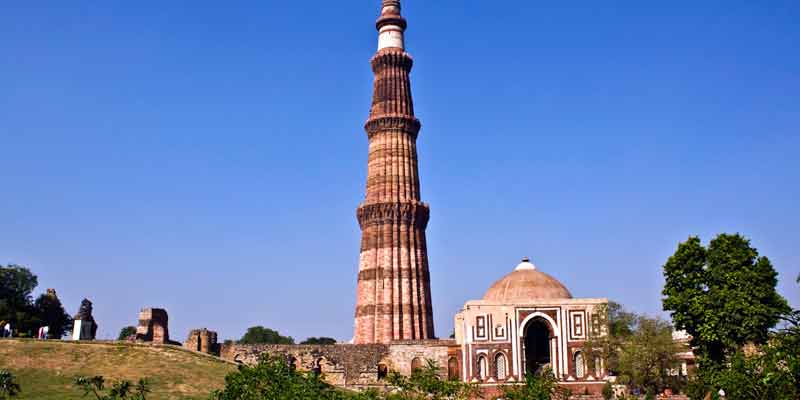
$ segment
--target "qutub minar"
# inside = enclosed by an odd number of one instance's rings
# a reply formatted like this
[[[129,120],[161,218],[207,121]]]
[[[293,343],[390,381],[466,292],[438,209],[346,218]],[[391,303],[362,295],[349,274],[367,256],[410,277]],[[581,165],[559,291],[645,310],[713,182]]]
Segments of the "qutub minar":
[[[369,118],[365,127],[369,140],[368,170],[365,201],[356,211],[362,234],[355,320],[354,342],[358,344],[369,343],[387,343],[399,340],[434,339],[434,329],[425,231],[429,218],[429,207],[421,201],[416,142],[421,125],[414,112],[409,75],[413,64],[412,58],[404,49],[404,33],[407,21],[401,16],[400,0],[383,0],[381,14],[376,24],[379,34],[378,50],[370,62],[375,76],[373,97]]]
[[[263,345],[223,344],[219,355],[231,361],[254,364],[264,352],[282,356],[298,369],[320,373],[329,384],[354,389],[387,388],[387,375],[391,370],[407,376],[430,360],[440,366],[442,377],[477,384],[487,399],[502,394],[502,386],[523,383],[527,374],[549,370],[561,385],[577,393],[599,394],[610,376],[600,353],[586,347],[591,339],[608,333],[601,316],[609,301],[604,298],[575,298],[561,282],[541,270],[527,258],[489,287],[482,299],[466,301],[460,311],[454,315],[453,339],[435,339],[425,231],[429,220],[429,207],[421,201],[416,142],[421,125],[414,113],[409,76],[413,62],[404,45],[405,22],[398,0],[383,0],[377,27],[379,34],[378,52],[370,59],[375,78],[371,110],[365,127],[369,141],[368,169],[365,201],[358,207],[357,214],[362,233],[353,344],[319,345]],[[198,342],[206,331],[191,334],[187,347],[200,349]]]

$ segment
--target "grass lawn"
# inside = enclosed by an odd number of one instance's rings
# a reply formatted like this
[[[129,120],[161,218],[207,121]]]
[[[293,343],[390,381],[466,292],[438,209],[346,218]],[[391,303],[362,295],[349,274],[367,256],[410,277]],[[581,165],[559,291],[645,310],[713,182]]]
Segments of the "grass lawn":
[[[117,343],[46,341],[15,339],[1,339],[0,344],[0,369],[8,369],[14,374],[23,391],[18,398],[43,400],[58,399],[83,399],[83,392],[71,384],[75,376],[104,376],[107,382],[124,379],[134,382],[143,377],[149,378],[151,392],[147,399],[207,399],[210,392],[223,386],[225,375],[236,370],[235,366],[215,358],[182,350],[178,348]]]

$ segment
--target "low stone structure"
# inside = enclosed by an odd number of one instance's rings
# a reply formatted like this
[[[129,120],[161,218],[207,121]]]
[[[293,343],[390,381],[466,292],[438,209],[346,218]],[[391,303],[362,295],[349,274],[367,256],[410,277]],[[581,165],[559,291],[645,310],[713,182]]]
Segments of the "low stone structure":
[[[92,302],[87,299],[83,299],[78,312],[74,317],[72,339],[75,340],[95,340],[98,326],[92,315],[93,307]],[[48,292],[48,296],[52,290],[52,295],[55,296],[55,291],[50,289]]]
[[[188,349],[204,353],[215,355],[219,355],[220,351],[219,345],[217,341],[217,332],[211,331],[206,328],[191,330],[186,341],[183,346]]]
[[[136,341],[151,342],[154,344],[176,344],[180,345],[180,343],[171,342],[169,338],[168,323],[168,315],[166,310],[155,308],[145,308],[140,311],[138,325],[136,333]]]
[[[385,378],[390,370],[409,376],[414,368],[424,367],[429,359],[435,361],[439,366],[443,377],[447,376],[447,358],[458,348],[453,340],[430,340],[421,341],[395,342],[391,344],[365,344],[361,345],[349,344],[323,345],[255,345],[225,344],[221,346],[220,356],[225,359],[249,365],[256,364],[262,353],[283,357],[301,371],[315,371],[321,373],[327,383],[349,389],[362,389],[385,386]]]

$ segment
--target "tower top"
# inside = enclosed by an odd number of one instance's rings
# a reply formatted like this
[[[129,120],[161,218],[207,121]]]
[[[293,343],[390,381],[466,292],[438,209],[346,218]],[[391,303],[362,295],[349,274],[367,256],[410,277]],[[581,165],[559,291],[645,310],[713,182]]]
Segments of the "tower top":
[[[378,51],[382,50],[386,48],[393,48],[404,49],[404,32],[407,26],[406,20],[402,17],[400,0],[382,0],[382,5],[381,14],[376,23],[376,27],[379,32],[379,36]]]

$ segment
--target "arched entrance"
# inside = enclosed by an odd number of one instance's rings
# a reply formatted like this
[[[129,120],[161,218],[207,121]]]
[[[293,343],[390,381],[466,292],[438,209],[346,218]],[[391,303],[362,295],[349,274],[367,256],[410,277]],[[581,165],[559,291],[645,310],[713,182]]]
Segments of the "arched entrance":
[[[536,317],[525,326],[524,333],[524,341],[525,369],[526,373],[537,373],[544,367],[550,366],[551,359],[550,348],[550,329],[548,323],[545,319]]]

